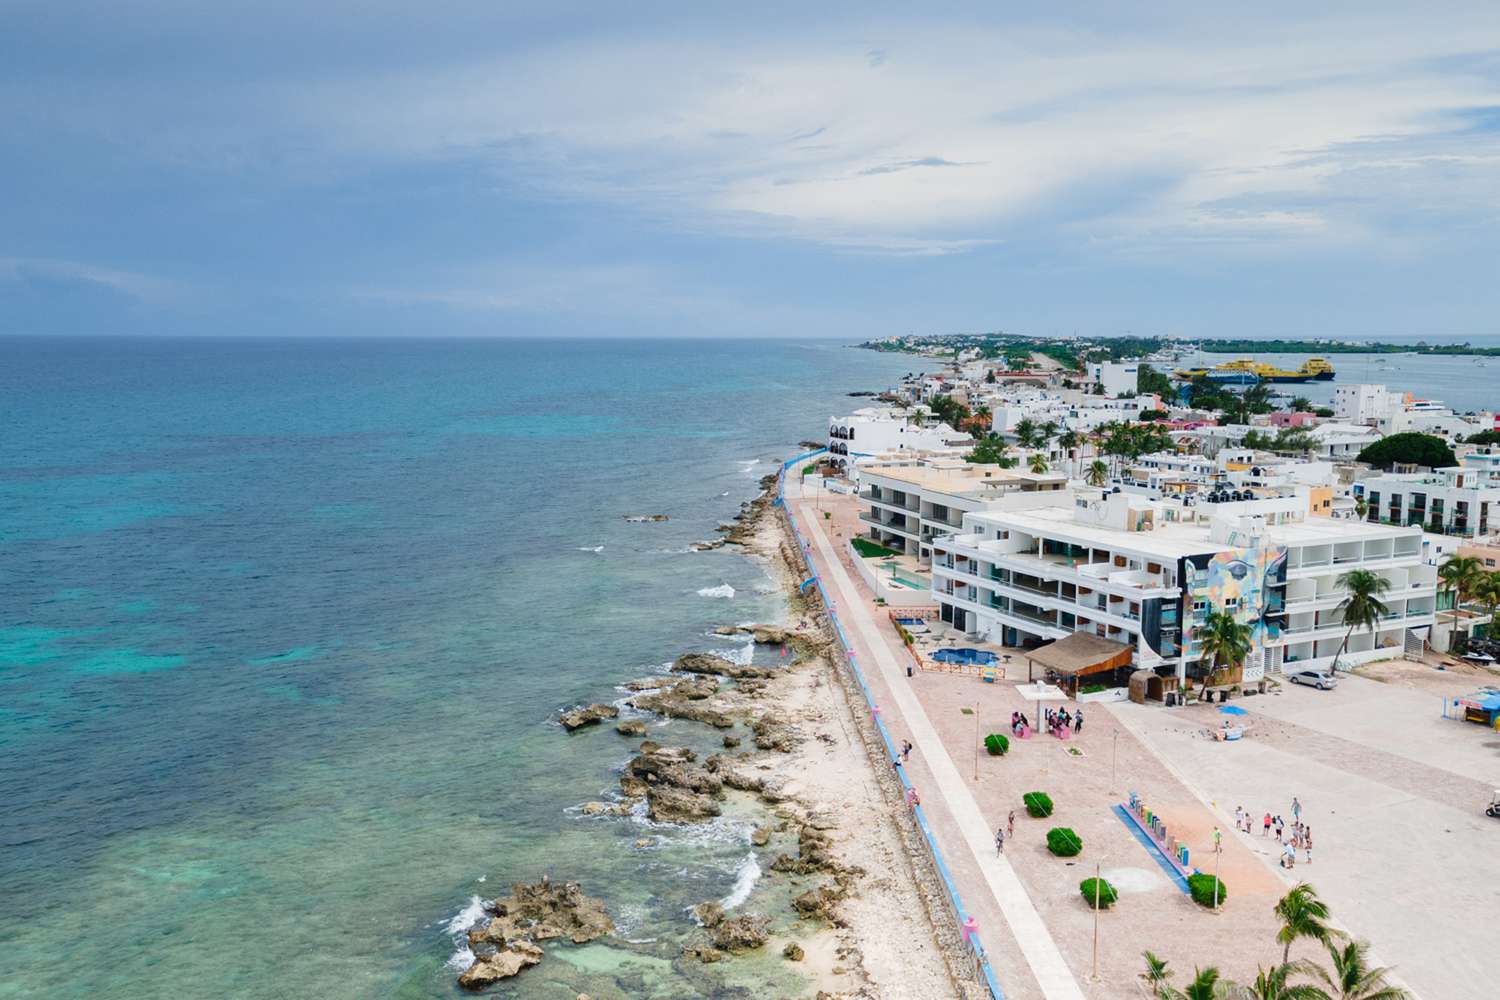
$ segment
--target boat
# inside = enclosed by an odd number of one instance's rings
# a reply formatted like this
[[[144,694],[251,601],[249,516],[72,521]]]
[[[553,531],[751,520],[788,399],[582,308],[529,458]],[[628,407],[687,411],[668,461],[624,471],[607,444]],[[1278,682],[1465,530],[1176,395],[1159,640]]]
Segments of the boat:
[[[1295,370],[1288,370],[1251,359],[1238,359],[1226,362],[1209,369],[1180,369],[1173,372],[1177,378],[1189,380],[1202,376],[1219,383],[1241,385],[1254,384],[1258,382],[1277,383],[1300,383],[1332,380],[1335,376],[1335,368],[1324,358],[1310,358]]]

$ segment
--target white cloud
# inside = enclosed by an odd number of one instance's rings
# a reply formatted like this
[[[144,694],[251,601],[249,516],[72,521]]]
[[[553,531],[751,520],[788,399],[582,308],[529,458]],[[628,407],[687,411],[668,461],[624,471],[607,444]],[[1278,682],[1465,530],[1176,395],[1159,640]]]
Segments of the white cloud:
[[[0,281],[26,281],[36,279],[77,282],[101,286],[144,302],[158,302],[179,297],[185,291],[180,284],[172,280],[142,273],[121,270],[75,261],[47,258],[0,257]]]

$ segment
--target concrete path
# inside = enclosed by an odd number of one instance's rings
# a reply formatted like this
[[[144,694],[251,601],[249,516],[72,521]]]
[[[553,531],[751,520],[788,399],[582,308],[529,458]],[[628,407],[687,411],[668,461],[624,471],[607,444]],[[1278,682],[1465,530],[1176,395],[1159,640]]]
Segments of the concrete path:
[[[815,568],[835,603],[841,621],[867,674],[874,668],[894,704],[880,706],[888,724],[905,729],[932,773],[933,782],[921,789],[925,808],[937,794],[952,822],[935,824],[942,848],[951,856],[963,850],[970,855],[1046,1000],[1083,1000],[1084,995],[1028,894],[1008,861],[996,856],[993,835],[971,791],[952,760],[919,701],[904,680],[904,670],[882,635],[857,587],[842,564],[816,513],[789,495],[788,500],[814,552]],[[982,887],[966,885],[960,887],[967,900]],[[981,925],[981,940],[989,951],[991,947]],[[892,707],[900,713],[900,720],[892,719]]]

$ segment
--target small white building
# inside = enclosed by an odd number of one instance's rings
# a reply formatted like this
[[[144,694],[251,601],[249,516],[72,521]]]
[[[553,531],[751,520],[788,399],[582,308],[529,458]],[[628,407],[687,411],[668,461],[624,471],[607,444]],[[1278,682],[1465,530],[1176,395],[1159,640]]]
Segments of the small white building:
[[[1134,361],[1121,363],[1098,362],[1089,364],[1089,373],[1103,388],[1106,395],[1113,397],[1125,395],[1133,395],[1138,391],[1139,377],[1139,363]]]
[[[841,469],[847,469],[851,458],[884,453],[964,447],[973,443],[972,438],[942,423],[927,422],[920,419],[920,411],[916,414],[895,409],[865,408],[847,416],[830,418],[828,442],[829,462]]]
[[[1500,453],[1478,452],[1465,457],[1462,465],[1425,472],[1380,474],[1353,484],[1352,493],[1367,504],[1366,517],[1368,521],[1423,526],[1431,533],[1472,539],[1500,531]]]

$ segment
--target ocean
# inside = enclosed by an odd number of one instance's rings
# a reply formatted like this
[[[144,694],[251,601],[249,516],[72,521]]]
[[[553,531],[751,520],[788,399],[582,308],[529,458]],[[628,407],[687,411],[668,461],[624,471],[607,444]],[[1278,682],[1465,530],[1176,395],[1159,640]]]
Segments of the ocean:
[[[784,618],[785,602],[759,564],[731,550],[694,552],[803,438],[822,439],[825,417],[861,405],[848,391],[881,389],[923,361],[818,342],[658,341],[0,339],[0,941],[0,998],[453,997],[462,930],[479,900],[541,875],[580,880],[616,917],[620,940],[563,949],[495,993],[508,997],[767,995],[802,987],[780,958],[704,966],[673,961],[692,928],[688,906],[769,891],[748,844],[749,822],[732,814],[699,828],[654,828],[641,817],[585,818],[576,807],[610,791],[633,745],[606,726],[568,736],[552,721],[564,706],[623,697],[619,685],[695,648],[748,657],[749,647],[708,633],[718,625]],[[718,739],[700,726],[673,722],[665,734],[704,749]],[[627,524],[624,515],[659,513],[667,523]]]

